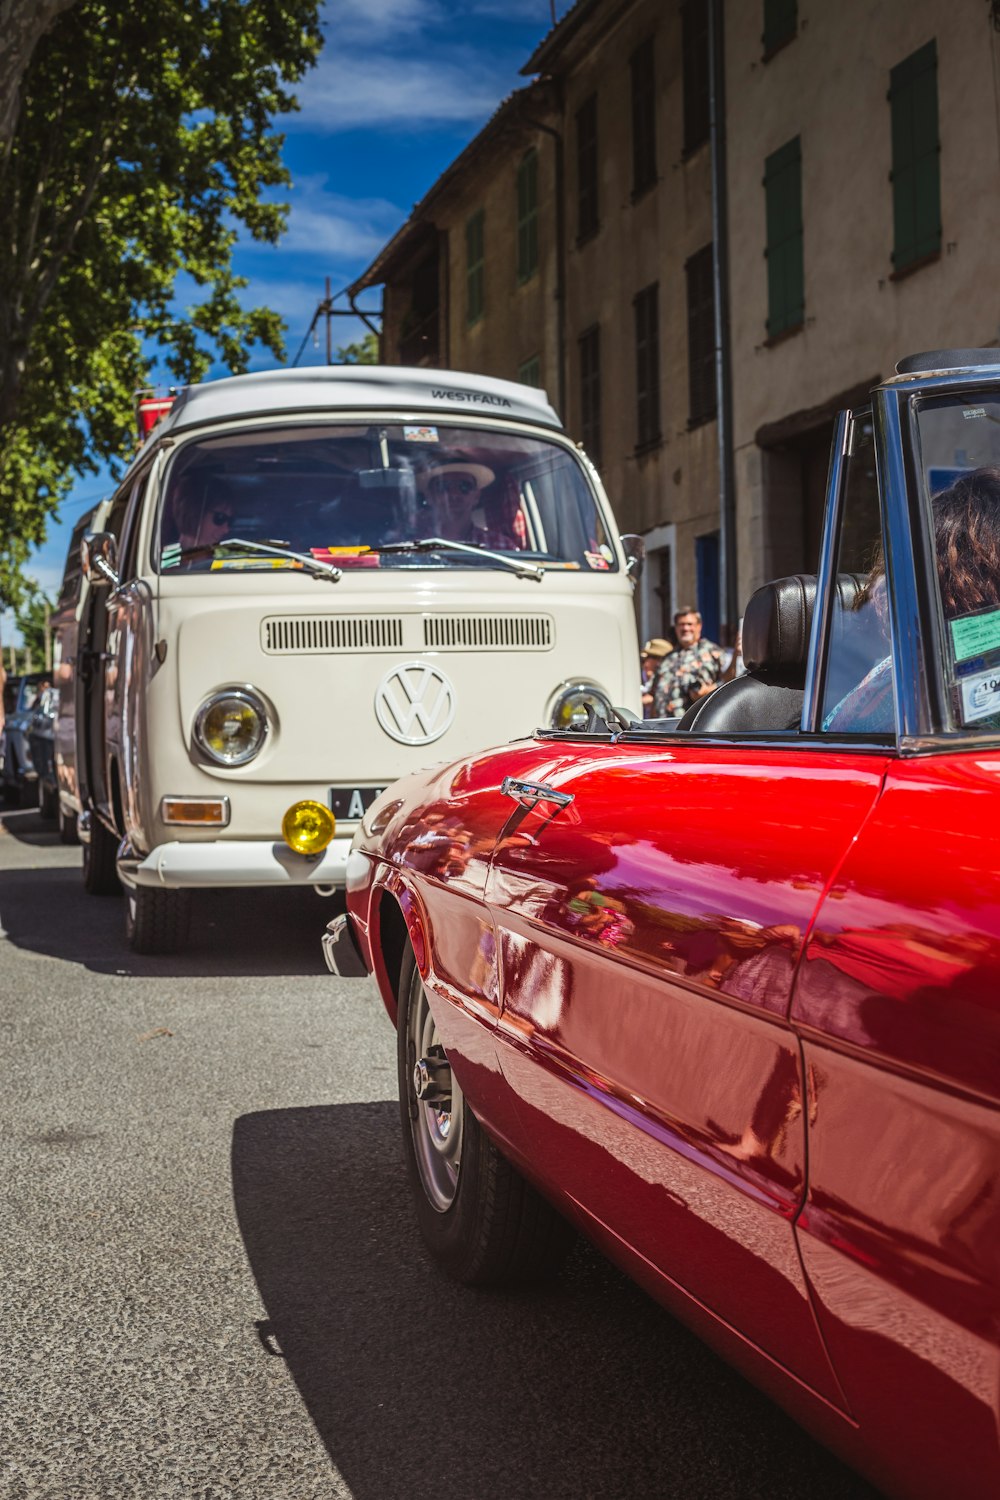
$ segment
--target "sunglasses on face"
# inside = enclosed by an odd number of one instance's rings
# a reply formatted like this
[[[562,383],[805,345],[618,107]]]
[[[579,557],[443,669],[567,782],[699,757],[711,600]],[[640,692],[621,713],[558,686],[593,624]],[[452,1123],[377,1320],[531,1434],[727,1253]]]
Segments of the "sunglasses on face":
[[[463,496],[471,495],[478,489],[478,485],[470,476],[449,476],[443,479],[435,479],[431,481],[431,488],[433,492],[438,493],[442,492],[453,493]]]

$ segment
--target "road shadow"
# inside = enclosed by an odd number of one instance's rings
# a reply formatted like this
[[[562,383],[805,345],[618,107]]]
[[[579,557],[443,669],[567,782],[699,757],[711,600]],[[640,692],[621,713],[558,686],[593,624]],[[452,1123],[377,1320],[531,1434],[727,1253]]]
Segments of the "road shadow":
[[[43,819],[37,809],[7,810],[0,817],[0,823],[19,843],[42,848],[50,848],[59,847],[61,843],[57,821],[53,819]]]
[[[255,1113],[235,1121],[232,1158],[235,1210],[268,1318],[246,1331],[260,1342],[260,1358],[284,1357],[321,1439],[356,1500],[401,1500],[437,1492],[461,1500],[588,1500],[662,1500],[666,1497],[789,1500],[874,1500],[877,1494],[585,1244],[578,1245],[561,1280],[549,1288],[504,1296],[473,1291],[451,1284],[426,1258],[417,1235],[401,1160],[396,1104],[372,1103]]]
[[[191,935],[183,952],[165,957],[133,954],[125,942],[123,898],[90,896],[84,891],[80,868],[50,867],[0,870],[0,927],[13,944],[32,952],[78,964],[100,974],[160,977],[306,975],[326,973],[319,941],[326,924],[340,908],[337,896],[324,900],[308,890],[257,889],[245,890],[206,890],[193,893]]]

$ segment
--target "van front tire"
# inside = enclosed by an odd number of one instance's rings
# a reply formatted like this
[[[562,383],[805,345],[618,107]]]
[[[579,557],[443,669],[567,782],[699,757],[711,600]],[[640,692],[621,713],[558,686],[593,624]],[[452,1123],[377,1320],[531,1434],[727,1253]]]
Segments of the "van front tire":
[[[126,890],[125,895],[127,942],[132,951],[142,954],[168,954],[176,952],[186,944],[190,925],[190,895],[188,891],[135,886]]]

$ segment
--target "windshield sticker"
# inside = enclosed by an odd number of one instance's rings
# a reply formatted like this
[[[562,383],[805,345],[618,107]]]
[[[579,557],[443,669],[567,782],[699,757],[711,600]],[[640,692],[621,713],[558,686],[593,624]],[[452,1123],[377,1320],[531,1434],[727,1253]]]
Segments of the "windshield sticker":
[[[408,426],[404,425],[403,430],[404,441],[435,443],[439,441],[438,428],[431,426]]]
[[[585,551],[584,556],[586,561],[591,569],[605,571],[609,570],[609,563],[606,557],[600,552]]]
[[[313,558],[320,562],[341,567],[365,567],[372,568],[381,566],[381,558],[370,548],[363,545],[354,545],[350,546],[332,546],[324,548],[317,547],[309,548]]]
[[[962,414],[965,419],[985,418],[987,412],[983,406],[963,410]]]
[[[967,616],[950,622],[955,659],[960,661],[985,654],[1000,647],[1000,610],[991,610],[986,613]]]
[[[994,715],[1000,715],[1000,673],[994,672],[966,680],[961,683],[961,714],[962,722],[967,724]]]
[[[258,557],[227,557],[214,559],[211,564],[211,571],[281,570],[302,570],[303,564],[295,558],[274,558],[262,556]]]

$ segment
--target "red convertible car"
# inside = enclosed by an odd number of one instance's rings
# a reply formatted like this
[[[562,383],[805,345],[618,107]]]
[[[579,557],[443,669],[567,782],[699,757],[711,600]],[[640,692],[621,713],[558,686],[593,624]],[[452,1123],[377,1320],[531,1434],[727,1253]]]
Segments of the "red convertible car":
[[[744,674],[698,701],[680,720],[635,722],[626,712],[526,738],[396,783],[367,812],[349,862],[347,915],[332,923],[323,945],[335,973],[373,973],[398,1034],[401,1122],[421,1233],[437,1260],[459,1280],[481,1284],[537,1275],[559,1264],[570,1221],[797,1418],[890,1494],[938,1499],[1000,1495],[1000,842],[992,820],[1000,817],[1000,353],[965,349],[913,357],[836,426],[819,576],[784,578],[757,590],[744,611]]]

